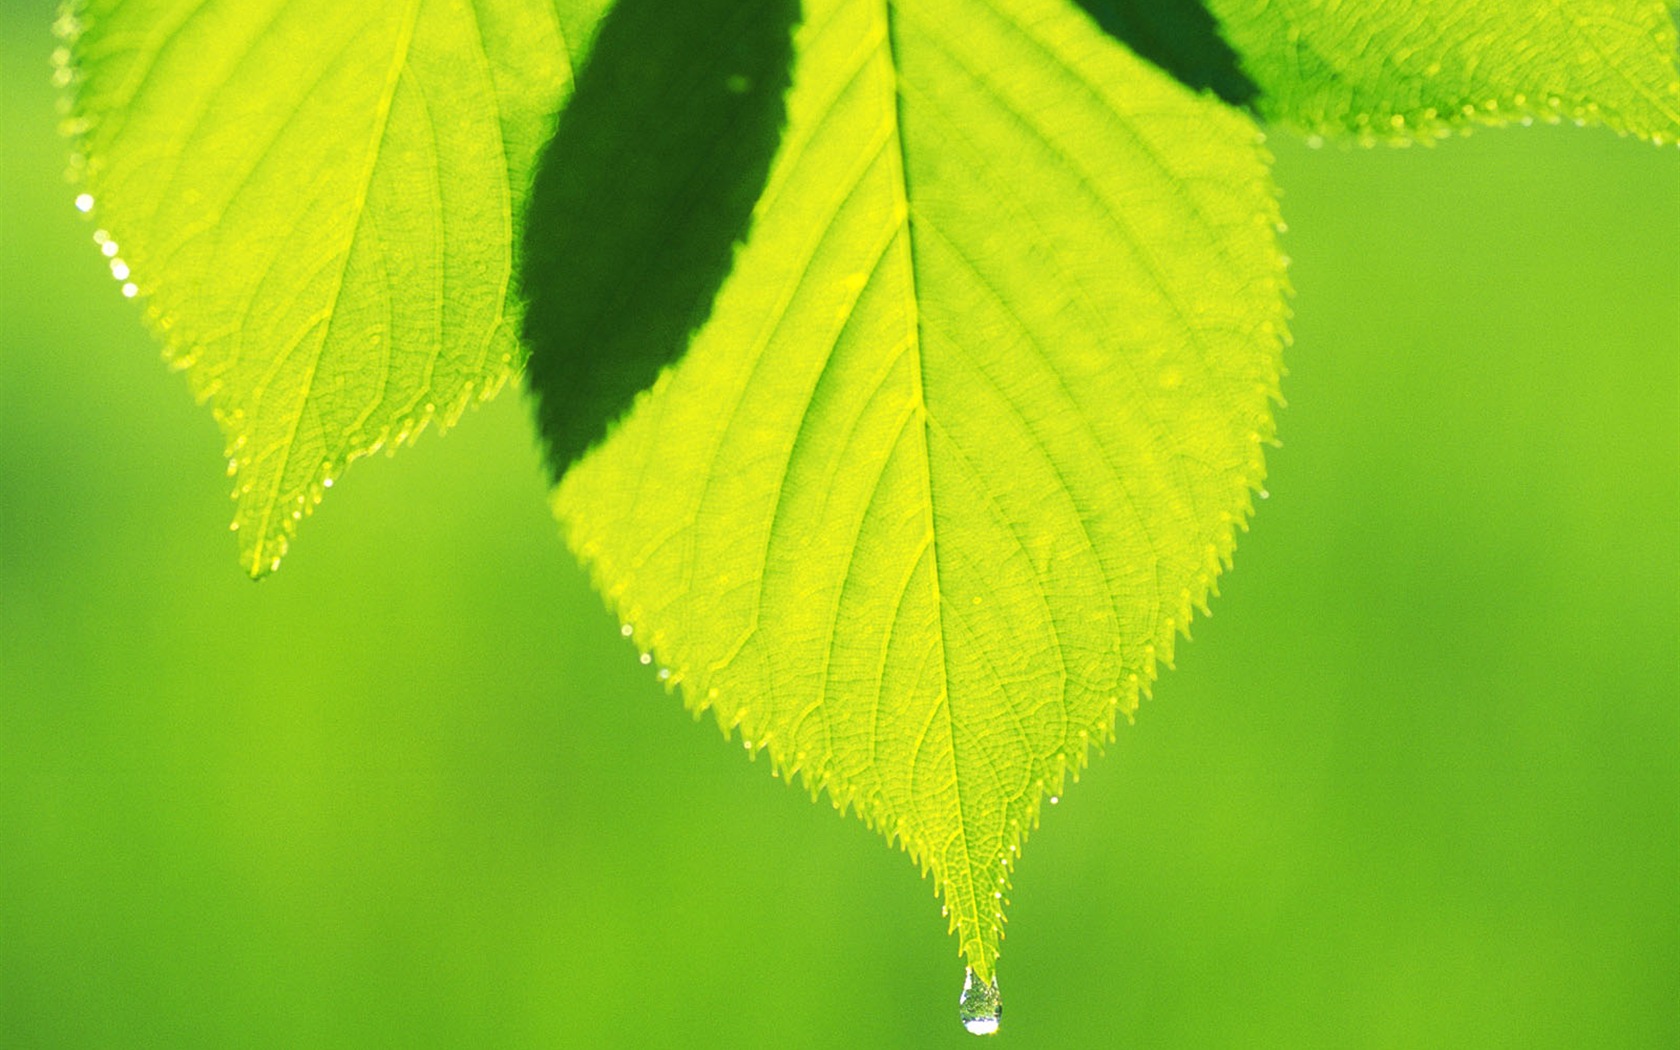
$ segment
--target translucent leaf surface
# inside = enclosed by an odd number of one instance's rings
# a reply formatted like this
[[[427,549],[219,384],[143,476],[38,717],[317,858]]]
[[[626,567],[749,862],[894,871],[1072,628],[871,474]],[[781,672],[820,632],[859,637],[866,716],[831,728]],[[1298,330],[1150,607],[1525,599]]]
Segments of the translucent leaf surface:
[[[797,34],[787,130],[750,232],[695,344],[556,490],[572,542],[660,675],[757,751],[901,844],[933,875],[978,982],[992,979],[1011,867],[1045,800],[1133,705],[1228,556],[1262,474],[1284,317],[1284,284],[1264,151],[1251,121],[1144,64],[1064,0],[811,0]]]
[[[1500,0],[1385,0],[1379,3],[1351,3],[1340,0],[1206,0],[1260,91],[1262,112],[1324,133],[1350,131],[1373,137],[1400,138],[1436,134],[1453,127],[1542,119],[1597,123],[1661,143],[1680,139],[1680,76],[1676,70],[1676,27],[1665,0],[1552,0],[1543,4]]]
[[[320,0],[90,0],[60,18],[65,79],[78,83],[72,129],[80,138],[77,164],[104,249],[125,294],[148,300],[147,312],[227,435],[242,561],[254,576],[276,567],[299,520],[352,459],[409,439],[434,419],[446,426],[472,401],[494,393],[519,364],[516,306],[509,298],[514,239],[532,166],[571,79],[570,57],[608,0],[514,0],[439,0],[362,4]]]

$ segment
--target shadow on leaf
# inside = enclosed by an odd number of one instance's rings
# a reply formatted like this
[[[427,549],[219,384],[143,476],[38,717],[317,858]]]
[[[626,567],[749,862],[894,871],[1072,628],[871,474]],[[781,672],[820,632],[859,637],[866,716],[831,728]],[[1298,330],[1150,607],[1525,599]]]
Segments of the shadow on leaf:
[[[1201,0],[1075,0],[1107,32],[1194,91],[1210,91],[1229,104],[1249,107],[1260,94],[1258,86],[1241,70],[1238,56],[1219,33],[1216,20]]]
[[[521,282],[527,306],[523,335],[530,352],[527,376],[552,473],[557,480],[686,348],[732,265],[734,247],[746,234],[784,126],[798,0],[620,0],[606,17],[534,179],[523,236]]]

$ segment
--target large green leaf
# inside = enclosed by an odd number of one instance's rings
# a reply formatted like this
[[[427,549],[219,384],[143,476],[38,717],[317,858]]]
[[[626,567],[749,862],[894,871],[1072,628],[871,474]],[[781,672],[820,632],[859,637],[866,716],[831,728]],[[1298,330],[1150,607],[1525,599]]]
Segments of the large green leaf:
[[[1666,0],[1554,0],[1543,4],[1508,0],[1386,0],[1377,4],[1332,0],[1207,0],[1248,74],[1261,89],[1260,108],[1266,114],[1324,133],[1349,131],[1373,138],[1432,136],[1464,125],[1564,119],[1599,124],[1660,143],[1680,141],[1680,75],[1676,69],[1676,27]]]
[[[532,166],[571,80],[570,61],[608,1],[499,0],[431,0],[362,4],[322,0],[89,0],[60,19],[60,32],[73,42],[84,208],[95,208],[102,242],[126,294],[150,299],[147,313],[226,433],[243,563],[254,576],[276,567],[297,524],[352,459],[404,442],[433,420],[447,426],[471,401],[493,394],[520,364],[516,303],[509,297],[514,243]]]
[[[661,677],[774,763],[904,846],[934,876],[980,989],[992,981],[1012,864],[1043,803],[1127,712],[1209,591],[1262,478],[1285,314],[1275,209],[1258,132],[1250,120],[1143,63],[1064,0],[809,0],[797,35],[786,132],[746,242],[690,350],[556,489],[571,541]]]

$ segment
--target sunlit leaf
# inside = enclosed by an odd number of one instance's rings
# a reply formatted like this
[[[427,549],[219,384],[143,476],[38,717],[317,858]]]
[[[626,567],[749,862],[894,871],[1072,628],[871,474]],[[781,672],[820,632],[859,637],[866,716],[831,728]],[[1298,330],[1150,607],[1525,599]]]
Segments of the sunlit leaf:
[[[1263,113],[1324,133],[1349,131],[1376,138],[1411,138],[1469,125],[1564,119],[1597,124],[1661,143],[1680,139],[1680,75],[1676,69],[1676,30],[1670,6],[1662,0],[1559,0],[1543,4],[1497,0],[1385,0],[1379,3],[1347,3],[1336,0],[1207,0],[1244,69],[1261,89],[1259,104]]]
[[[59,19],[74,65],[82,204],[95,212],[102,244],[125,294],[147,300],[147,312],[199,396],[210,400],[227,439],[242,562],[254,576],[277,566],[299,521],[354,458],[409,440],[431,421],[447,426],[473,401],[493,394],[520,365],[516,303],[509,297],[514,244],[533,163],[571,80],[571,58],[607,0],[566,0],[559,15],[546,0],[441,0],[362,4],[320,0],[91,0]]]
[[[1264,152],[1251,121],[1146,65],[1063,0],[812,0],[797,35],[787,131],[745,243],[695,344],[556,490],[572,542],[658,673],[758,752],[901,844],[933,875],[979,985],[992,979],[1012,865],[1043,804],[1136,700],[1211,587],[1262,477],[1284,318],[1284,284]]]

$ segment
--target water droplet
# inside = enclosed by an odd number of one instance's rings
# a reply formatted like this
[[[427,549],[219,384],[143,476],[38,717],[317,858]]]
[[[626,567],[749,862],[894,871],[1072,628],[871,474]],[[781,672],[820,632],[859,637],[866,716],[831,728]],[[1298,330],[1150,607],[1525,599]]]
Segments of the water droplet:
[[[87,193],[82,193],[75,198],[75,206],[77,210],[85,214],[91,212],[94,206],[94,199],[92,195]]]
[[[652,661],[652,656],[648,653],[642,653],[639,659],[641,664],[646,665],[650,665]]]
[[[964,1027],[972,1035],[990,1035],[997,1032],[1001,1021],[1002,1005],[995,974],[990,983],[980,983],[971,969],[965,972],[965,978],[959,1001],[959,1017]]]
[[[334,484],[334,479],[330,478],[324,478],[321,483],[323,488],[331,488]]]
[[[1058,796],[1052,795],[1049,799],[1050,805],[1058,805],[1060,800]]]
[[[657,676],[660,681],[666,681],[670,679],[672,673],[669,668],[660,668],[657,673]]]
[[[110,263],[110,270],[114,278],[119,281],[126,280],[130,275],[130,269],[126,263],[119,258],[113,258]]]
[[[120,250],[116,241],[107,239],[101,246],[101,253],[108,258],[112,258],[116,256]]]
[[[129,282],[123,284],[121,288],[122,295],[126,298],[135,298],[138,294],[138,288],[136,284]]]
[[[622,636],[627,638],[632,636],[634,629],[631,624],[626,623],[621,625],[620,632]]]

